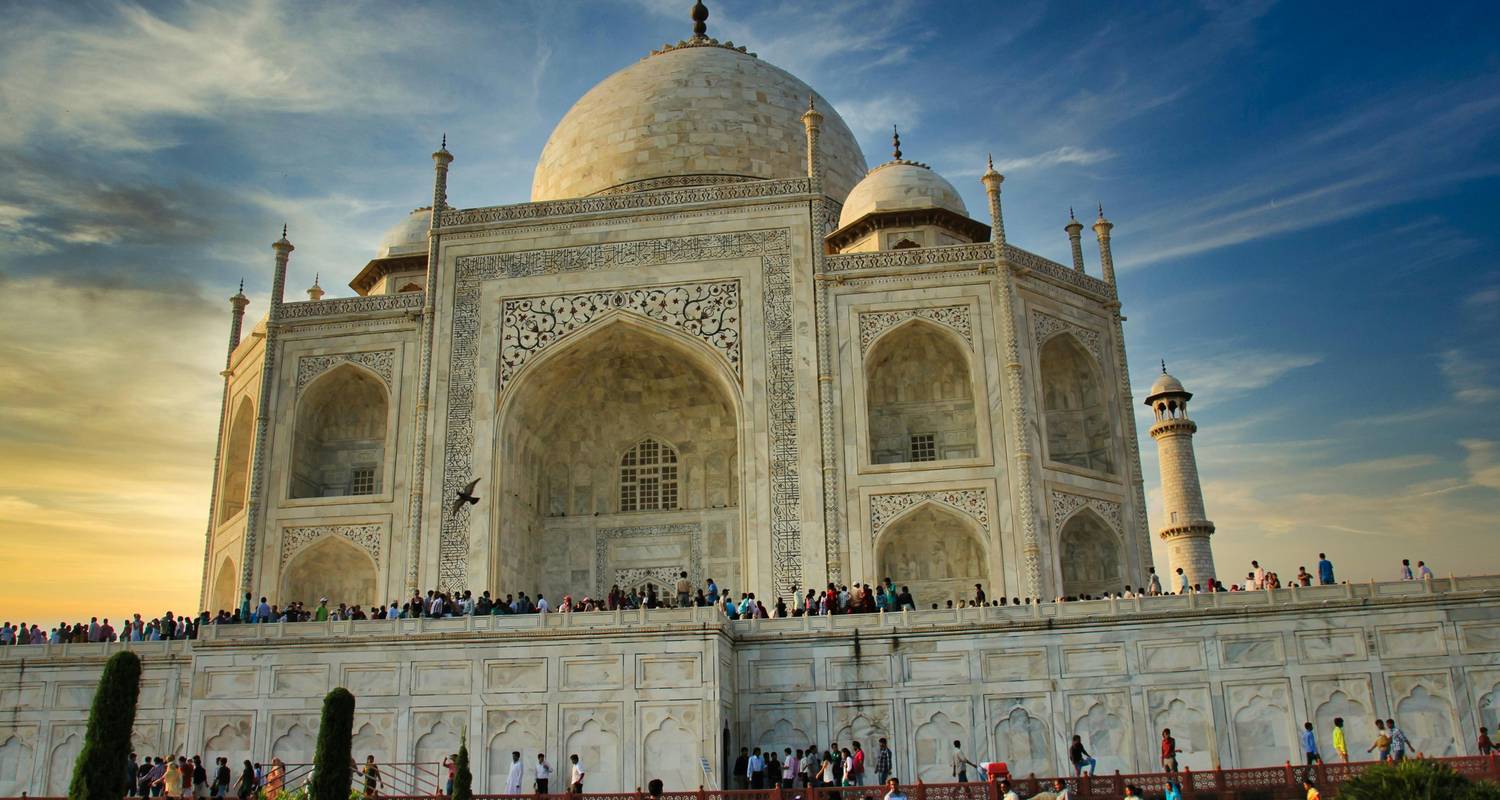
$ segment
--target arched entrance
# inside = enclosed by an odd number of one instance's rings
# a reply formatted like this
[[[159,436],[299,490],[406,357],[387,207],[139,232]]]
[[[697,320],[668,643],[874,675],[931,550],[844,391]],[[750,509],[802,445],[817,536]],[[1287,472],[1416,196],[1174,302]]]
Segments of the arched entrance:
[[[737,379],[713,350],[654,323],[623,315],[570,336],[531,361],[502,397],[496,447],[494,530],[491,534],[491,589],[501,596],[518,591],[542,592],[555,603],[564,593],[575,598],[608,591],[611,585],[636,586],[651,583],[666,591],[684,570],[695,585],[712,576],[723,587],[741,588],[745,551],[740,510],[742,481],[741,416]]]
[[[1058,547],[1063,594],[1067,596],[1095,595],[1123,590],[1123,575],[1120,540],[1108,524],[1090,509],[1083,509],[1067,520],[1060,534]]]
[[[388,420],[388,393],[381,379],[369,371],[350,363],[329,371],[309,385],[298,402],[289,497],[298,498],[380,494],[386,481],[384,470]]]
[[[341,602],[367,607],[381,600],[376,595],[376,565],[367,553],[341,536],[329,535],[296,552],[283,572],[281,597],[284,603],[300,601],[310,608],[316,606],[321,598],[327,597],[333,605]]]
[[[1046,342],[1040,350],[1040,369],[1043,392],[1044,418],[1048,459],[1054,462],[1109,473],[1115,472],[1114,441],[1106,395],[1096,362],[1071,334],[1060,334]]]
[[[878,464],[935,461],[975,457],[978,439],[971,373],[967,354],[948,330],[919,318],[886,332],[874,343],[866,357],[866,395],[870,462]]]
[[[928,608],[930,604],[969,599],[974,596],[974,583],[988,583],[985,551],[973,522],[967,517],[941,504],[926,503],[893,522],[880,535],[877,552],[878,578],[890,577],[897,586],[909,586],[918,609]]]

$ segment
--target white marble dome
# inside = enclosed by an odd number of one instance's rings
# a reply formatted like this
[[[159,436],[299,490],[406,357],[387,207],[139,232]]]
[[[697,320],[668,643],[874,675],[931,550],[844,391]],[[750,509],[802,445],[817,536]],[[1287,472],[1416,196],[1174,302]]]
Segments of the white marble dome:
[[[381,258],[406,255],[427,254],[429,245],[428,238],[432,211],[431,207],[422,207],[414,210],[398,223],[390,228],[382,235],[376,257]]]
[[[864,157],[851,131],[829,103],[798,78],[752,55],[725,45],[682,46],[652,55],[608,77],[584,95],[562,118],[544,147],[534,174],[531,200],[538,201],[746,179],[782,179],[806,176],[806,142],[802,117],[811,95],[824,118],[820,143],[825,169],[825,192],[841,202],[866,169]]]
[[[1155,380],[1148,393],[1148,397],[1170,393],[1186,393],[1184,386],[1176,377],[1164,372]]]
[[[968,217],[968,213],[965,205],[952,184],[924,164],[902,160],[895,160],[878,166],[856,185],[847,197],[840,215],[839,227],[846,226],[871,213],[895,211],[922,210],[940,208]]]

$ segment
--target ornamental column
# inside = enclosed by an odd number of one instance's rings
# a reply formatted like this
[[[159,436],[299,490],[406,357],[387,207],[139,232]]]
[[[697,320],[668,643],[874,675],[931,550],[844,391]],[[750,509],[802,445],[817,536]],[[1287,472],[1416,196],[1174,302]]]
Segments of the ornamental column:
[[[1041,551],[1038,538],[1031,438],[1033,427],[1027,401],[1020,350],[1017,320],[1020,310],[1013,269],[1007,256],[1001,197],[1002,175],[995,170],[991,159],[981,179],[986,189],[992,225],[992,239],[1001,340],[1009,417],[1012,423],[1012,443],[1015,461],[1016,512],[1022,536],[1023,566],[1021,573],[1026,596],[1041,598]]]
[[[1110,240],[1110,232],[1114,226],[1103,216],[1102,203],[1099,208],[1098,216],[1093,226],[1098,241],[1100,253],[1101,273],[1102,277],[1111,287],[1115,286],[1115,277]]]
[[[1081,232],[1083,225],[1077,221],[1071,207],[1069,213],[1070,219],[1065,228],[1070,244],[1074,269],[1081,274],[1085,271],[1081,243]]]
[[[1148,432],[1157,441],[1161,475],[1164,520],[1157,534],[1168,544],[1169,565],[1171,585],[1175,588],[1177,568],[1183,569],[1190,585],[1208,586],[1216,577],[1210,541],[1216,526],[1207,519],[1192,439],[1198,428],[1187,414],[1187,404],[1192,396],[1175,377],[1167,374],[1163,363],[1162,374],[1152,386],[1144,402],[1154,410],[1155,422]]]
[[[207,610],[207,598],[211,573],[210,566],[213,538],[216,526],[223,452],[225,445],[225,435],[233,355],[240,341],[245,310],[250,301],[243,293],[243,280],[241,280],[237,294],[231,297],[231,324],[228,343],[225,368],[221,373],[224,382],[221,400],[221,414],[218,428],[219,436],[213,461],[209,511],[205,545],[204,568],[199,606],[200,610]]]
[[[287,230],[284,224],[281,238],[272,245],[276,257],[262,355],[262,370],[258,397],[250,483],[243,535],[241,570],[241,592],[253,592],[258,551],[257,546],[259,530],[264,517],[263,502],[270,420],[278,350],[278,338],[289,256],[295,248],[287,237]]]

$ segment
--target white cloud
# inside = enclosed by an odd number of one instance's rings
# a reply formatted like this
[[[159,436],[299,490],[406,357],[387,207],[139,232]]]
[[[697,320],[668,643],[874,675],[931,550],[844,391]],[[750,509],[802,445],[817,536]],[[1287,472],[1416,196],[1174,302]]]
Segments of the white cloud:
[[[1466,439],[1459,441],[1467,453],[1465,465],[1469,472],[1469,479],[1474,484],[1500,491],[1500,443],[1493,440],[1475,439]]]
[[[1491,382],[1496,374],[1495,366],[1486,359],[1464,349],[1452,348],[1441,353],[1440,369],[1456,399],[1467,404],[1482,404],[1500,400],[1500,388]]]

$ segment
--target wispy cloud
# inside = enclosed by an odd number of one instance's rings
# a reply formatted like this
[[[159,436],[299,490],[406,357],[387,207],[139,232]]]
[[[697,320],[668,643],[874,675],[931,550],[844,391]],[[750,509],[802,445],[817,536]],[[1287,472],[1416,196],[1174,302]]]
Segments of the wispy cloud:
[[[1494,384],[1497,373],[1496,365],[1483,356],[1465,349],[1453,348],[1441,353],[1440,367],[1454,397],[1465,404],[1482,404],[1500,400],[1500,387]]]

